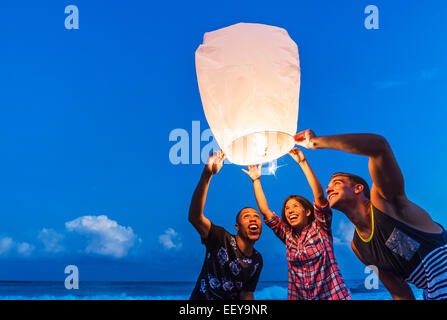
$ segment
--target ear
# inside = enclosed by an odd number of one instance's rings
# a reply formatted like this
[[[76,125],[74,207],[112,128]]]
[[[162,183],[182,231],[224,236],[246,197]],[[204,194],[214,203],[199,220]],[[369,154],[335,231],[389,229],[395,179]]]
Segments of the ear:
[[[309,217],[311,214],[311,210],[308,209],[306,215],[307,216]]]
[[[239,226],[237,222],[235,225],[236,230],[239,232]]]
[[[359,194],[363,192],[364,188],[365,187],[361,184],[356,184],[354,187],[354,192],[355,194]]]

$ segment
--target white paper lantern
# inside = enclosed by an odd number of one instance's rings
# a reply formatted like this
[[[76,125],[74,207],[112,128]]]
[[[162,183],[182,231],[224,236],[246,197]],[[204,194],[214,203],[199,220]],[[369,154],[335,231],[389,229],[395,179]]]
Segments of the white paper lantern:
[[[240,23],[216,31],[205,33],[203,42],[196,51],[196,67],[199,89],[206,118],[216,140],[231,162],[241,165],[257,164],[271,161],[287,153],[294,145],[293,136],[297,130],[300,77],[299,58],[297,45],[289,36],[285,29],[261,24]]]

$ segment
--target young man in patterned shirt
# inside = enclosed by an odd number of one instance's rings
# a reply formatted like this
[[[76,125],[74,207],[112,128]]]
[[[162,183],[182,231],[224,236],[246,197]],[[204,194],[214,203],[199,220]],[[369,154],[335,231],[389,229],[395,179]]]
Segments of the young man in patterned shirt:
[[[189,220],[201,236],[202,242],[206,247],[206,255],[201,272],[191,296],[190,300],[227,300],[244,299],[249,300],[254,299],[253,293],[257,284],[263,264],[261,254],[254,247],[254,243],[259,239],[262,228],[262,221],[259,214],[255,209],[247,207],[240,210],[236,218],[236,225],[237,235],[232,235],[223,228],[215,225],[203,214],[209,184],[212,177],[220,171],[225,155],[221,150],[211,155],[207,162],[198,185],[193,195],[189,212]]]

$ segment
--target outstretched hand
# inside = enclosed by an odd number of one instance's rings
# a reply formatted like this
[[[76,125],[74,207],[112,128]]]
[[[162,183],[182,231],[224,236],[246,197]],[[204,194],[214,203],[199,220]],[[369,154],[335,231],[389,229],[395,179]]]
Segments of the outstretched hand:
[[[298,148],[297,149],[296,147],[289,151],[289,155],[298,163],[300,164],[305,162],[306,160],[304,153]]]
[[[225,156],[225,153],[222,151],[215,151],[208,159],[205,168],[205,170],[209,173],[213,175],[218,173],[222,167]]]
[[[259,180],[262,174],[261,172],[262,164],[257,165],[259,166],[254,165],[250,165],[246,168],[248,168],[248,171],[244,169],[241,170],[246,173],[252,180],[253,181]]]
[[[308,149],[316,149],[315,145],[312,141],[312,139],[316,137],[315,133],[310,129],[297,133],[294,137],[294,139],[297,145],[301,146]]]

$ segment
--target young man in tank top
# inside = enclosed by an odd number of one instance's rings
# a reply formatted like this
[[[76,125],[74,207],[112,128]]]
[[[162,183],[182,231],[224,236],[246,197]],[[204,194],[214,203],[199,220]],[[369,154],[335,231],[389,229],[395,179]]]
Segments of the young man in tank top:
[[[334,149],[369,157],[369,169],[373,182],[371,190],[363,179],[355,175],[344,173],[337,173],[333,175],[326,190],[330,206],[344,213],[356,228],[351,246],[358,258],[366,265],[374,265],[378,270],[378,276],[394,299],[415,299],[408,282],[424,290],[424,297],[432,300],[447,299],[447,233],[442,226],[434,222],[426,211],[409,200],[405,195],[404,179],[390,146],[384,137],[372,134],[349,134],[317,137],[311,129],[296,134],[295,139],[297,144],[308,149]]]

